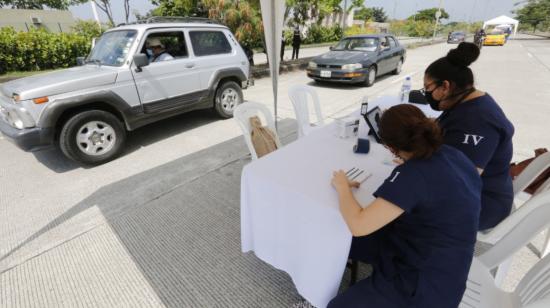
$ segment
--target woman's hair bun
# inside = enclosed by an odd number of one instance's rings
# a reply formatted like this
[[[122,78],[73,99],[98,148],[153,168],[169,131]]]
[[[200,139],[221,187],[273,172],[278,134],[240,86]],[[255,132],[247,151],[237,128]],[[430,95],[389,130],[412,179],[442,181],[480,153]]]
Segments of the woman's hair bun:
[[[446,57],[449,62],[454,65],[459,66],[468,67],[472,63],[477,60],[480,54],[480,50],[475,44],[468,42],[463,42],[459,44],[457,48],[451,49],[448,53]]]

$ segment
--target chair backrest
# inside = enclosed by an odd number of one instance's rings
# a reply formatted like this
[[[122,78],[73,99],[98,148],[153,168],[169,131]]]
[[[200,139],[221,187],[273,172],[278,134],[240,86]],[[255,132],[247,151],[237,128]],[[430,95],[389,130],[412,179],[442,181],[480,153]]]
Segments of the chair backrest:
[[[492,308],[496,307],[503,308],[518,308],[517,304],[519,301],[514,293],[505,292],[497,287],[495,283],[494,278],[489,268],[487,267],[475,257],[474,258],[471,265],[466,284],[466,289],[458,308]]]
[[[254,160],[258,158],[257,154],[251,140],[251,132],[250,117],[255,116],[259,116],[267,126],[270,129],[276,134],[276,140],[277,147],[281,147],[281,144],[276,132],[275,123],[270,111],[266,106],[260,103],[247,101],[241,104],[236,107],[233,114],[234,117],[241,129],[243,133],[244,138],[251,155]]]
[[[525,275],[512,293],[506,292],[496,286],[493,275],[491,273],[491,269],[481,262],[478,258],[474,258],[471,266],[466,285],[466,289],[459,308],[491,308],[495,307],[504,308],[513,308],[526,307],[535,308],[550,307],[550,256],[547,256],[536,263]]]
[[[494,243],[496,244],[477,258],[489,268],[493,269],[506,260],[525,245],[540,232],[550,224],[550,190],[546,190],[536,195],[528,201],[521,207],[497,226],[490,232],[495,232],[504,234]]]
[[[513,181],[513,186],[514,196],[521,192],[526,188],[545,170],[550,167],[550,151],[536,157]]]
[[[546,256],[535,264],[524,276],[517,286],[514,292],[519,298],[522,306],[532,305],[543,301],[547,304],[539,307],[550,307],[550,256]]]
[[[308,104],[308,97],[310,97],[313,104],[314,109],[317,119],[317,123],[324,126],[324,119],[322,114],[321,109],[319,98],[315,89],[309,86],[303,85],[295,85],[289,88],[288,94],[293,105],[298,125],[298,136],[301,137],[305,136],[304,128],[310,125],[311,121],[310,120]]]

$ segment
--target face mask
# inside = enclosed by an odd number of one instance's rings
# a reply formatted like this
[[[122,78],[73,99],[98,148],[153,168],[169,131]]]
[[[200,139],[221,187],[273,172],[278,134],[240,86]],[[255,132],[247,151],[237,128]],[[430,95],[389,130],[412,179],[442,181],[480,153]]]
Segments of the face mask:
[[[424,95],[431,108],[436,111],[440,111],[439,104],[440,106],[440,102],[439,100],[435,100],[432,95],[433,91],[433,90],[431,91],[426,91],[425,90]]]

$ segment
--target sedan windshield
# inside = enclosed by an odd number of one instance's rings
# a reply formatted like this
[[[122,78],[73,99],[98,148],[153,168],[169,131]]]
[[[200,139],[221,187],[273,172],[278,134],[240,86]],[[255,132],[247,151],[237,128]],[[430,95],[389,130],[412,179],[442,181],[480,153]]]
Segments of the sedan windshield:
[[[342,40],[337,44],[333,50],[351,50],[371,52],[376,52],[378,44],[378,39],[374,38],[347,38]]]
[[[132,30],[123,30],[119,31],[115,31],[104,33],[99,39],[87,58],[87,62],[91,62],[111,66],[121,66],[127,58],[130,49],[136,37],[136,31]]]

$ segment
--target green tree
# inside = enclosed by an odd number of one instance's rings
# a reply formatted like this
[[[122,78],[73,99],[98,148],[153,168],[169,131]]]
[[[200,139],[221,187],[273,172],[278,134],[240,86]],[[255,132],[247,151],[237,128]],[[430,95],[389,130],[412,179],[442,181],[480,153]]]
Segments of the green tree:
[[[408,19],[418,21],[424,21],[435,22],[436,18],[436,12],[440,9],[436,8],[429,8],[431,9],[426,9],[418,11],[417,13],[409,17]],[[441,15],[440,19],[447,19],[450,17],[448,13],[443,9],[441,9]]]
[[[547,26],[550,22],[550,0],[530,0],[522,2],[527,4],[519,9],[514,11],[516,14],[516,18],[519,20],[520,24],[525,24],[530,25],[533,29],[533,31],[536,31],[538,26],[542,24]]]
[[[363,7],[355,11],[354,18],[355,20],[368,21],[373,19],[373,13],[372,8]]]
[[[94,38],[101,36],[101,34],[108,28],[104,26],[100,26],[97,22],[90,20],[77,20],[76,24],[70,29],[72,29],[72,33],[83,36],[89,39]]]
[[[208,17],[208,10],[203,2],[213,2],[211,1],[189,0],[151,0],[151,4],[157,5],[157,8],[152,10],[151,15],[156,16],[189,16]]]
[[[81,1],[75,0],[0,0],[0,8],[8,5],[14,8],[19,9],[43,9],[47,7],[50,8],[63,10],[67,9],[70,5],[79,3],[86,2],[85,0],[79,0]]]
[[[372,10],[373,17],[373,21],[378,22],[386,22],[388,19],[388,15],[387,17],[386,13],[382,7],[373,7]]]
[[[239,42],[244,46],[251,48],[263,47],[263,26],[259,10],[255,9],[251,4],[246,1],[232,0],[203,0],[203,4],[208,13],[208,18],[216,20],[224,24],[230,28]]]
[[[290,26],[299,25],[304,25],[307,20],[314,19],[318,18],[319,14],[319,0],[286,0],[285,20],[287,20]],[[290,15],[292,11],[292,17]]]

